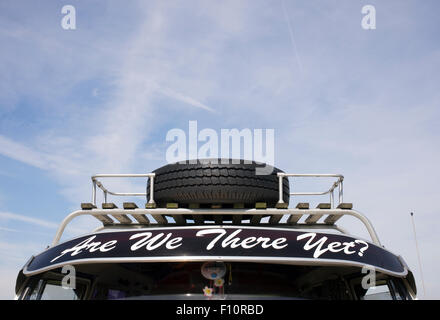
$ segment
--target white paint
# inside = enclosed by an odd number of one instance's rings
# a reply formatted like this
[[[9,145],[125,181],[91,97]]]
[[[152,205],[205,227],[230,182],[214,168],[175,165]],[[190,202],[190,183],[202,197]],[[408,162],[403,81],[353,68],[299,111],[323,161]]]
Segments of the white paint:
[[[92,242],[93,239],[96,238],[96,235],[86,239],[73,247],[65,250],[58,256],[50,261],[53,262],[68,253],[72,256],[78,255],[80,253],[84,251],[95,252],[95,251],[106,252],[111,250],[114,249],[117,242],[117,240],[115,240],[109,241],[103,244],[100,242]]]
[[[349,249],[356,247],[356,243],[361,243],[363,247],[358,252],[359,256],[363,256],[363,253],[367,250],[369,245],[365,241],[359,240],[355,240],[351,242],[346,242],[342,243],[337,241],[333,242],[327,243],[328,238],[324,236],[318,240],[313,242],[317,234],[315,233],[305,233],[297,237],[297,240],[301,240],[309,238],[304,246],[304,250],[308,251],[313,249],[315,250],[313,256],[315,258],[319,258],[323,254],[328,251],[336,253],[338,252],[342,252],[348,256],[357,252]]]
[[[285,248],[287,245],[287,239],[283,237],[272,240],[269,238],[260,237],[258,238],[254,237],[250,237],[242,239],[237,236],[243,229],[237,229],[232,233],[225,238],[224,238],[220,245],[224,248],[228,247],[233,248],[231,249],[241,247],[245,249],[249,249],[259,245],[263,248],[272,248],[277,250]],[[225,236],[227,230],[220,228],[216,229],[211,229],[201,230],[196,233],[196,236],[201,237],[211,234],[218,234],[214,239],[210,241],[206,248],[207,250],[211,250],[217,243],[221,239]]]
[[[176,248],[182,245],[182,238],[178,237],[172,238],[172,233],[168,233],[165,237],[165,233],[160,233],[152,237],[152,232],[145,232],[141,233],[138,233],[131,236],[129,240],[137,239],[142,237],[142,239],[133,244],[130,249],[133,251],[135,251],[144,246],[148,251],[154,250],[161,246],[165,244],[166,248],[171,250]]]

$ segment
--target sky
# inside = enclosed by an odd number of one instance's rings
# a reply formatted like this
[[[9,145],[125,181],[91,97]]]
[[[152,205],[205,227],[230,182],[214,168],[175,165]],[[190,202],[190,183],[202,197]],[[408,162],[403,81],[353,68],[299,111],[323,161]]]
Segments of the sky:
[[[38,253],[51,243],[58,225],[67,214],[91,199],[90,175],[97,173],[146,173],[166,164],[167,132],[176,127],[188,132],[189,121],[196,120],[200,129],[275,129],[275,165],[289,173],[344,173],[344,199],[371,220],[383,244],[390,250],[403,256],[416,277],[420,299],[440,299],[440,278],[437,272],[440,261],[438,225],[440,221],[438,203],[440,116],[440,57],[438,1],[359,0],[187,1],[22,1],[2,0],[0,7],[0,299],[13,299],[16,275],[31,255]],[[84,217],[74,221],[65,233],[67,238],[90,231],[99,224]],[[63,5],[73,5],[76,10],[76,30],[66,30],[61,27]],[[364,5],[373,5],[376,10],[376,30],[364,30],[361,25]],[[146,181],[130,182],[111,181],[110,186],[143,192]],[[353,232],[368,237],[357,221],[347,219],[340,224]],[[418,263],[410,212],[414,212],[422,269]],[[322,187],[307,182],[304,187]],[[426,295],[422,285],[423,273]]]

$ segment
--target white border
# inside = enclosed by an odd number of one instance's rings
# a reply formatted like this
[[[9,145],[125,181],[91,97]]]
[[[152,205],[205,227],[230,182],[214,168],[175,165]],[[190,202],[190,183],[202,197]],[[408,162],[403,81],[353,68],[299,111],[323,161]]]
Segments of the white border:
[[[27,271],[27,264],[23,270],[23,274],[29,276],[61,267],[64,265],[76,265],[96,263],[123,263],[146,262],[191,262],[214,261],[241,262],[269,263],[276,264],[301,265],[343,266],[364,267],[370,267],[385,274],[400,277],[405,277],[408,273],[407,268],[403,266],[404,271],[400,273],[388,270],[368,264],[347,260],[325,259],[303,258],[262,257],[256,256],[244,257],[236,256],[165,256],[161,257],[138,257],[104,258],[98,258],[78,259],[59,263],[32,271]]]

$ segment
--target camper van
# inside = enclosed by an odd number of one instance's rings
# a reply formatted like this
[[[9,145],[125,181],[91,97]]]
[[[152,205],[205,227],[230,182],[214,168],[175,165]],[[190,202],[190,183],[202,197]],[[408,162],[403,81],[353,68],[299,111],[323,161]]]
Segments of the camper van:
[[[417,294],[414,278],[403,258],[384,248],[369,219],[353,208],[353,203],[344,202],[343,185],[344,177],[340,174],[306,174],[286,173],[274,167],[271,174],[257,174],[257,168],[267,165],[252,161],[221,159],[209,159],[168,164],[150,173],[140,174],[99,174],[92,176],[92,196],[90,202],[82,203],[80,209],[67,215],[61,223],[51,244],[42,252],[31,257],[19,272],[16,283],[16,299],[25,300],[66,299],[73,300],[145,299],[175,300],[204,299],[213,300],[244,299],[249,300],[270,299],[363,300],[414,300]],[[84,235],[61,242],[64,231],[71,221],[80,216],[90,216],[98,220],[102,226]],[[105,186],[109,179],[144,179],[146,191],[139,193],[110,190]],[[366,239],[354,235],[336,224],[348,216],[360,220],[370,237]],[[326,190],[312,191],[293,190],[296,179],[332,180]],[[309,202],[295,201],[307,197],[327,200],[311,206]],[[145,202],[123,202],[139,197]],[[102,201],[98,206],[97,193]]]

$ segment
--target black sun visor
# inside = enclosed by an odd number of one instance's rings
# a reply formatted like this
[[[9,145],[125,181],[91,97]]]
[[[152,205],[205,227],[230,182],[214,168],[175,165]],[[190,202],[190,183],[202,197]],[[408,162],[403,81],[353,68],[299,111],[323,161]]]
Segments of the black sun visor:
[[[202,261],[238,261],[302,265],[322,265],[372,267],[378,271],[395,276],[405,277],[408,271],[397,256],[383,248],[361,239],[339,234],[300,231],[291,229],[236,226],[199,226],[197,227],[165,227],[95,233],[77,238],[52,247],[35,257],[23,270],[24,274],[31,275],[68,265],[91,263]]]

